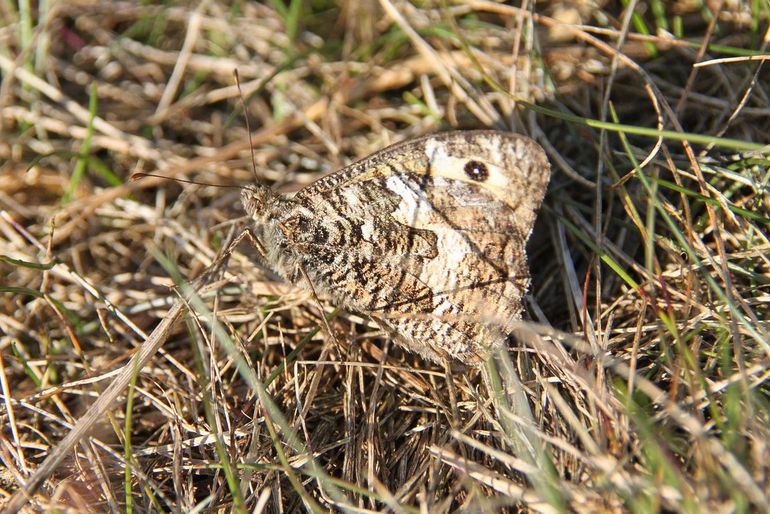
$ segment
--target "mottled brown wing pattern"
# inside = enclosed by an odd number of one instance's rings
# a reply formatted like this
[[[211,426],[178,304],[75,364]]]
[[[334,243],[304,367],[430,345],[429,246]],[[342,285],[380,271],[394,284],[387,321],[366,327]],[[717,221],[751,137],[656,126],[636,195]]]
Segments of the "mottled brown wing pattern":
[[[539,145],[521,135],[490,131],[442,133],[390,147],[323,179],[300,191],[293,199],[267,202],[265,224],[275,221],[276,229],[262,231],[268,243],[280,247],[280,253],[268,259],[286,278],[301,283],[299,269],[303,269],[316,291],[331,297],[341,304],[370,315],[395,335],[398,342],[432,360],[479,361],[486,349],[499,343],[521,311],[521,299],[530,283],[524,248],[549,179],[549,165]]]

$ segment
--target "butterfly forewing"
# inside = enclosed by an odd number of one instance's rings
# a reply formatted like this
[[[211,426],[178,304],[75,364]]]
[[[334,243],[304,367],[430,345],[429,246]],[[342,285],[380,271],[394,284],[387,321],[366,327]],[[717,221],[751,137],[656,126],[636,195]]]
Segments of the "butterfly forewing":
[[[302,267],[314,288],[345,306],[372,316],[393,333],[401,344],[433,360],[479,361],[487,348],[499,342],[521,312],[521,298],[530,283],[524,248],[549,179],[549,165],[541,148],[525,136],[493,131],[442,133],[389,147],[320,180],[297,193],[294,198],[265,216],[278,222],[277,240],[291,256],[285,264]],[[283,270],[283,275],[296,280],[298,272]]]

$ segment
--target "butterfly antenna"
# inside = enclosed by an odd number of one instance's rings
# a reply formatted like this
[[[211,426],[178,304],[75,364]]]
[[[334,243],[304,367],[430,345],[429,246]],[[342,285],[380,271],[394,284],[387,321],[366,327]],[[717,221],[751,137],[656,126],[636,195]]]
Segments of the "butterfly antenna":
[[[239,73],[235,68],[234,72],[236,83],[242,105],[243,114],[247,131],[252,163],[252,170],[256,183],[259,184],[260,182],[256,169],[255,153],[251,133],[249,118],[240,82]]]
[[[178,182],[204,186],[243,189],[243,186],[235,185],[217,184],[198,181],[167,176],[151,173],[138,172],[130,175],[129,181],[134,182],[143,178],[152,177]]]

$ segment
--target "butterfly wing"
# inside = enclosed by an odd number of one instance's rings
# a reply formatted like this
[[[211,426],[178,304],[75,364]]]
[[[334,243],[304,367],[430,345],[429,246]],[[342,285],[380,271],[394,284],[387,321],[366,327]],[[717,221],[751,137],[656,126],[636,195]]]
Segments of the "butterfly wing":
[[[306,187],[293,198],[296,206],[283,220],[289,245],[316,290],[326,293],[343,305],[370,315],[395,334],[401,344],[435,361],[450,359],[477,362],[485,349],[498,343],[521,313],[521,299],[530,284],[525,247],[550,176],[549,164],[542,149],[530,139],[516,134],[492,131],[442,133],[395,145],[353,164]]]

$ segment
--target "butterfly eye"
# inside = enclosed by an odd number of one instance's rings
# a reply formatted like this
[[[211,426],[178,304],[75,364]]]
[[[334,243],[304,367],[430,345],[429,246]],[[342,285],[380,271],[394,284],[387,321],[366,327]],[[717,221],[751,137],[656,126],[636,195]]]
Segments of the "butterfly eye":
[[[486,165],[484,163],[474,160],[469,160],[464,166],[464,171],[469,178],[475,181],[480,182],[484,182],[489,176],[489,172]]]

